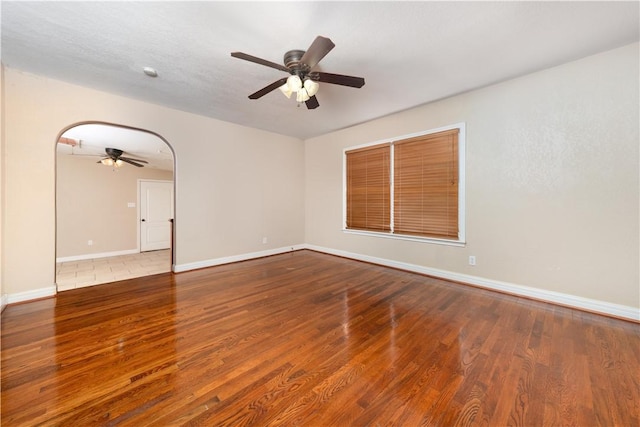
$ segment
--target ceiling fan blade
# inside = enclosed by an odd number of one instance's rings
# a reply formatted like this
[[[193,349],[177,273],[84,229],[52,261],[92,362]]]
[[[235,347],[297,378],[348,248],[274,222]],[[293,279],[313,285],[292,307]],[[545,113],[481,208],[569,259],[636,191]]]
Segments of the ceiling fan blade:
[[[143,165],[129,159],[120,157],[118,160],[122,160],[124,162],[128,163],[137,167],[143,167]]]
[[[60,137],[58,141],[58,143],[62,144],[69,145],[72,147],[74,147],[80,144],[80,140],[76,140],[71,138],[64,137]]]
[[[320,106],[317,99],[315,95],[311,97],[310,96],[309,100],[305,101],[306,105],[308,109],[314,109]]]
[[[280,79],[273,83],[265,87],[250,95],[249,94],[249,99],[257,99],[278,88],[286,83],[287,79],[286,77],[281,79]]]
[[[269,61],[250,55],[240,52],[232,52],[231,55],[233,57],[246,60],[252,62],[287,72],[288,73],[291,71],[283,65],[279,64]]]
[[[130,158],[126,157],[119,157],[119,159],[132,161],[142,163],[148,164],[148,161],[143,160],[139,159]]]
[[[300,62],[307,65],[309,69],[313,69],[320,61],[327,54],[336,46],[330,39],[321,36],[317,36],[308,49],[304,54],[300,60]]]
[[[315,80],[326,83],[334,84],[352,87],[357,88],[361,88],[365,83],[364,78],[344,75],[320,72],[310,73],[310,77]]]

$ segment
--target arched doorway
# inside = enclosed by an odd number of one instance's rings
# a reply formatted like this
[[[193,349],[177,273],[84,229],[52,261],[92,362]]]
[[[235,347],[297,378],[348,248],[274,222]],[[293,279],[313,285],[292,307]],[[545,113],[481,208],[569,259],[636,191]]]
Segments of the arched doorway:
[[[72,125],[61,132],[56,145],[56,287],[61,291],[171,271],[174,264],[173,226],[175,201],[174,193],[175,183],[173,150],[165,139],[152,132],[108,123],[91,122]],[[147,216],[148,209],[153,209],[154,227],[149,231]],[[153,245],[145,245],[144,238],[154,239]],[[156,221],[160,217],[167,217],[162,221]],[[146,233],[142,240],[141,233]]]

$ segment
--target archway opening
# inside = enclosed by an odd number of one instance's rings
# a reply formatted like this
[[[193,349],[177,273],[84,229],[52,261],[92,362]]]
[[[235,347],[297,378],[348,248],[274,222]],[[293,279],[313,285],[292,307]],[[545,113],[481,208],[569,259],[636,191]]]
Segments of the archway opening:
[[[70,126],[61,132],[56,144],[56,276],[55,281],[58,291],[62,291],[172,271],[174,266],[175,172],[175,158],[172,148],[164,138],[150,131],[102,122],[85,122]]]

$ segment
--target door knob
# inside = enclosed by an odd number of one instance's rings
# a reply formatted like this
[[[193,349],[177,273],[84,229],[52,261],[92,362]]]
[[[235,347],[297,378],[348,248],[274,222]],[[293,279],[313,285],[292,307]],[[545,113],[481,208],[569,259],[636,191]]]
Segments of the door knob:
[[[144,222],[147,220],[143,219],[140,221]]]

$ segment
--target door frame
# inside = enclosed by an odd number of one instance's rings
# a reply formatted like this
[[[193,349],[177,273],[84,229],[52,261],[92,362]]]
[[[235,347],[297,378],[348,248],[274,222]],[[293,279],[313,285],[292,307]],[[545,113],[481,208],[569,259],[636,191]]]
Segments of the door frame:
[[[173,248],[175,241],[174,235],[175,217],[175,172],[173,181],[165,180],[148,179],[140,178],[137,179],[137,249],[138,253],[142,253],[141,246],[141,199],[142,195],[141,190],[141,182],[152,182],[171,183],[173,188],[172,189],[173,193],[172,198],[172,207],[173,219],[170,231],[171,235],[170,240],[171,261],[172,259],[171,271],[174,272],[175,263],[173,257]]]

